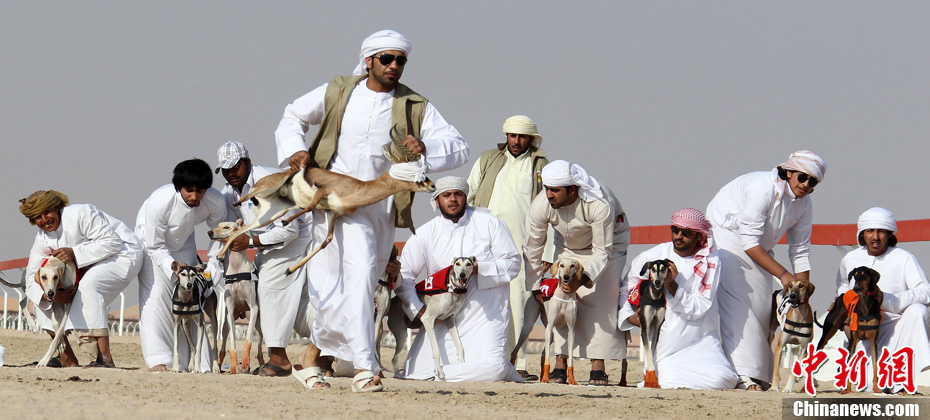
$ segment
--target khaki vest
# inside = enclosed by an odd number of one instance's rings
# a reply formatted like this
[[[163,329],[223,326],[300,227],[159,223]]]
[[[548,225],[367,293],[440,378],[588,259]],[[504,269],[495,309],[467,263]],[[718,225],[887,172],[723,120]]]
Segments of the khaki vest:
[[[506,160],[505,154],[510,152],[506,150],[507,143],[500,143],[497,148],[486,151],[482,153],[480,159],[481,165],[481,174],[473,205],[476,207],[488,207],[496,179]],[[543,186],[541,176],[542,167],[549,163],[544,151],[531,145],[527,151],[533,161],[533,170],[534,174],[531,201],[542,190]]]
[[[321,168],[328,168],[337,148],[338,139],[341,133],[341,124],[350,94],[357,84],[367,77],[367,74],[357,76],[337,76],[328,84],[324,99],[324,116],[317,133],[310,146],[309,153],[316,165]],[[420,138],[420,131],[428,100],[399,82],[395,88],[392,110],[392,123],[397,125],[399,131]],[[395,227],[414,229],[411,211],[414,192],[401,192],[394,195],[395,219]]]

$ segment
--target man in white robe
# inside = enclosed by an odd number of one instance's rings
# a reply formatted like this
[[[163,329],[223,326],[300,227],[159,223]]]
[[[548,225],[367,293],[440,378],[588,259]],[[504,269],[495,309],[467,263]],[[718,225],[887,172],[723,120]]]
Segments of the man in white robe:
[[[649,280],[646,275],[640,275],[642,267],[648,262],[667,259],[672,262],[665,284],[666,312],[655,351],[656,355],[655,363],[659,386],[663,388],[685,388],[699,390],[731,389],[736,385],[738,378],[734,369],[724,353],[720,340],[718,326],[719,318],[716,300],[719,281],[719,258],[710,230],[710,224],[699,210],[685,208],[672,215],[672,241],[658,245],[642,253],[633,259],[623,287],[631,297],[638,295],[639,283]],[[638,299],[626,299],[623,304],[618,317],[621,321],[620,330],[628,330],[640,326],[638,314],[630,301]]]
[[[393,177],[407,181],[422,181],[426,167],[432,172],[454,169],[468,161],[468,147],[457,130],[446,122],[433,105],[399,82],[411,48],[409,41],[396,31],[385,30],[374,33],[363,42],[354,77],[338,77],[289,104],[275,133],[279,164],[296,170],[313,160],[318,166],[365,181],[374,179],[390,169]],[[318,367],[321,351],[353,364],[356,375],[352,382],[353,391],[379,391],[383,389],[374,350],[374,332],[373,295],[376,281],[387,265],[394,239],[395,223],[409,217],[409,212],[395,212],[396,196],[356,210],[353,214],[340,217],[335,227],[334,240],[307,264],[308,284],[311,303],[318,311],[312,330],[311,343],[301,357],[301,364],[307,369],[294,369],[294,376],[307,387],[328,388]],[[390,131],[396,125],[401,133],[407,133],[401,143],[412,153],[422,155],[421,166],[393,165],[383,156],[382,149],[391,142]],[[314,211],[313,236],[319,241],[327,235],[323,212]],[[310,125],[320,124],[317,136],[309,148],[303,139]],[[392,114],[403,115],[407,117],[395,119]]]
[[[426,307],[419,298],[415,286],[417,279],[448,267],[456,257],[477,257],[477,272],[468,280],[464,306],[454,318],[464,351],[465,361],[459,363],[456,349],[445,322],[439,322],[435,327],[446,382],[475,381],[479,382],[512,381],[522,382],[522,378],[508,361],[507,346],[507,333],[510,316],[509,297],[509,285],[512,278],[519,272],[521,263],[520,255],[505,224],[498,218],[485,211],[466,206],[466,198],[469,188],[464,178],[446,177],[437,181],[437,191],[433,194],[434,204],[441,214],[417,229],[406,243],[400,258],[402,281],[395,292],[402,298],[404,312],[416,323]],[[421,328],[409,351],[405,371],[405,379],[434,380],[434,356],[426,335]]]
[[[876,207],[866,211],[859,217],[857,239],[860,247],[852,250],[843,257],[836,277],[837,295],[842,295],[854,286],[848,279],[849,271],[861,266],[872,268],[880,274],[878,285],[883,294],[882,315],[878,338],[878,348],[888,347],[891,354],[909,345],[914,351],[913,377],[930,368],[930,313],[927,308],[930,303],[930,285],[924,271],[914,255],[907,251],[897,247],[897,225],[893,214],[887,209]],[[904,387],[897,383],[892,392],[899,392]],[[867,369],[868,374],[867,383],[871,383],[872,369]],[[867,349],[860,343],[860,348]]]
[[[570,258],[577,260],[584,268],[583,280],[573,280],[566,293],[577,292],[579,297],[578,314],[574,330],[575,349],[568,349],[566,341],[567,327],[555,328],[554,350],[559,355],[550,377],[551,383],[564,383],[567,375],[566,368],[567,356],[591,359],[592,363],[589,385],[606,386],[608,382],[604,359],[620,360],[626,357],[626,338],[618,328],[618,296],[625,297],[621,292],[621,278],[629,242],[629,224],[621,205],[609,189],[601,185],[578,165],[562,160],[549,162],[542,172],[542,179],[546,189],[533,200],[526,218],[526,237],[523,249],[527,272],[528,289],[538,292],[540,280],[552,263],[542,261],[549,226],[554,230],[555,259]]]
[[[89,204],[69,204],[68,197],[56,191],[38,191],[21,201],[20,211],[39,229],[33,244],[26,269],[26,293],[44,316],[38,318],[42,329],[52,332],[51,317],[52,303],[72,303],[66,328],[77,332],[82,347],[97,359],[88,366],[116,367],[110,351],[107,307],[136,277],[141,267],[142,246],[130,229],[117,219]],[[77,289],[57,293],[50,302],[38,283],[32,280],[49,255],[66,262],[73,262],[82,273]],[[54,364],[58,366],[77,366],[78,362],[66,339],[65,349]]]
[[[778,280],[784,286],[797,279],[810,280],[810,238],[813,216],[810,194],[823,179],[826,168],[824,161],[814,153],[803,150],[792,153],[786,162],[770,171],[753,172],[736,178],[721,189],[709,204],[706,215],[712,225],[713,237],[719,249],[721,262],[720,292],[718,296],[721,320],[721,337],[724,349],[740,376],[739,388],[756,391],[769,387],[774,367],[774,358],[769,342],[770,319],[772,310],[773,280]],[[794,274],[775,260],[773,248],[786,232],[789,258]]]
[[[151,371],[165,371],[173,362],[174,349],[173,344],[174,324],[171,306],[171,299],[176,281],[172,279],[171,265],[174,261],[189,265],[199,264],[193,228],[205,221],[210,228],[227,219],[226,200],[219,191],[211,187],[213,174],[209,165],[199,158],[180,162],[175,168],[172,183],[158,188],[144,202],[137,216],[135,232],[144,245],[143,264],[139,275],[140,335],[144,360]],[[181,368],[188,366],[189,352],[186,339],[182,335],[179,353]],[[208,351],[202,351],[201,368],[205,371],[210,371],[213,360]],[[205,334],[202,348],[210,349]]]
[[[542,189],[541,170],[548,162],[545,152],[540,148],[542,138],[534,121],[524,115],[517,115],[507,119],[502,126],[507,142],[498,144],[495,148],[484,152],[474,164],[468,178],[468,205],[475,207],[484,207],[507,224],[514,242],[522,245],[524,239],[525,219],[531,201]],[[514,365],[525,380],[538,380],[538,376],[529,374],[526,370],[525,345],[514,354],[513,349],[524,326],[525,308],[528,303],[532,304],[533,294],[526,288],[525,275],[521,265],[520,273],[511,281],[510,292],[511,318],[508,340],[508,352]]]
[[[281,220],[299,211],[294,209],[288,215],[263,228],[258,228],[236,238],[230,248],[233,253],[250,248],[258,248],[255,260],[257,268],[257,290],[261,313],[260,321],[264,344],[268,347],[269,357],[267,363],[258,369],[258,376],[287,376],[291,374],[291,363],[285,351],[292,333],[297,328],[304,335],[309,335],[309,326],[304,322],[308,314],[300,314],[299,309],[308,309],[305,266],[290,275],[285,275],[287,269],[306,255],[311,238],[308,224],[303,216],[284,226]],[[252,203],[248,202],[239,207],[232,206],[243,196],[249,193],[257,181],[264,177],[281,171],[280,169],[264,167],[252,164],[248,151],[242,143],[229,140],[218,149],[218,165],[216,171],[221,172],[227,183],[221,191],[227,202],[227,210],[230,221],[241,218],[247,226],[255,220],[255,213],[251,211]],[[217,277],[216,283],[222,286],[225,282]]]

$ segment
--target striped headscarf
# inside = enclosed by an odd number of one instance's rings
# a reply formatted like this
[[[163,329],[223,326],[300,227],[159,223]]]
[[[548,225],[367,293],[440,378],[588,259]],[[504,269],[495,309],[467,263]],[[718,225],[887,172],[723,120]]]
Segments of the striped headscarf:
[[[711,233],[711,225],[706,219],[703,213],[698,210],[691,208],[686,208],[676,212],[672,215],[671,222],[672,225],[680,228],[689,229],[704,234],[704,239],[698,244],[699,248],[694,255],[695,260],[699,262],[694,266],[694,272],[701,280],[701,286],[699,290],[701,293],[707,295],[712,287],[711,280],[707,278],[707,271],[716,267],[714,263],[708,263],[707,259],[713,246],[713,241]]]

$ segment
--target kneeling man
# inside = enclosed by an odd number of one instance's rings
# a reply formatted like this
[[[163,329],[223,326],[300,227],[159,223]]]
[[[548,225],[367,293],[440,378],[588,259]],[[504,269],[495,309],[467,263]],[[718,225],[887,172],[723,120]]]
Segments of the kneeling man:
[[[842,295],[853,287],[848,278],[848,273],[855,268],[862,266],[870,267],[880,274],[878,285],[883,295],[882,314],[878,338],[878,348],[887,347],[892,353],[909,345],[914,351],[913,370],[915,375],[930,368],[930,315],[927,308],[930,303],[930,283],[915,256],[906,250],[897,247],[897,225],[893,214],[887,209],[876,207],[864,212],[858,219],[857,239],[860,247],[852,250],[843,257],[836,279],[837,295]],[[870,382],[872,370],[866,369]],[[893,391],[898,392],[902,388],[899,384]]]
[[[455,347],[444,321],[435,326],[444,371],[447,382],[474,381],[486,382],[503,381],[524,381],[510,363],[507,354],[510,282],[520,271],[520,255],[506,225],[500,219],[486,212],[465,205],[469,188],[465,179],[458,177],[445,177],[436,182],[437,188],[431,204],[442,214],[417,229],[417,233],[407,241],[400,257],[402,282],[396,291],[402,299],[406,315],[417,322],[425,309],[415,290],[415,281],[421,274],[429,275],[449,266],[456,257],[477,257],[476,275],[468,280],[464,306],[454,319],[464,350],[465,361],[459,364]],[[434,380],[434,358],[425,333],[421,330],[410,349],[406,365],[406,379]]]
[[[621,331],[639,327],[638,311],[634,311],[631,302],[638,293],[634,292],[646,277],[638,274],[647,262],[665,259],[672,261],[665,282],[666,312],[656,348],[656,371],[661,388],[684,388],[705,390],[734,389],[738,380],[735,370],[724,354],[717,327],[719,318],[716,297],[720,276],[718,251],[714,246],[709,223],[700,211],[687,208],[674,213],[671,220],[672,241],[658,245],[642,253],[633,260],[623,287],[634,298],[624,301],[618,317]]]

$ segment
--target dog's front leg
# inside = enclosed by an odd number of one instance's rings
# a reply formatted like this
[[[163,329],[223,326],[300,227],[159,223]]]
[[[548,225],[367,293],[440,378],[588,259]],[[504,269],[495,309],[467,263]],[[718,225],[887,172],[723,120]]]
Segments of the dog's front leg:
[[[403,376],[404,370],[403,359],[400,357],[406,346],[408,331],[404,319],[405,315],[403,311],[400,297],[396,296],[391,299],[390,309],[388,312],[388,328],[395,339],[395,345],[394,354],[392,358],[392,368],[395,372],[395,376]]]
[[[435,331],[435,316],[430,313],[429,308],[421,319],[425,330],[431,346],[434,358],[434,373],[437,379],[444,381],[445,379],[445,375],[441,365],[441,356],[439,351],[439,347]]]
[[[202,348],[202,344],[204,340],[205,328],[204,319],[203,314],[200,314],[195,324],[196,333],[194,337],[195,341],[195,350],[192,354],[191,357],[193,361],[193,373],[202,373],[201,368]]]
[[[190,330],[196,326],[192,325],[193,319],[188,318],[183,322],[183,326],[182,330],[187,341],[188,345],[189,358],[186,369],[189,373],[193,372],[194,364],[194,352],[197,344],[193,340]]]
[[[179,363],[179,341],[180,331],[182,327],[184,321],[176,315],[175,319],[174,338],[173,336],[174,347],[173,370],[177,372],[181,372]]]
[[[446,321],[447,323],[449,332],[454,343],[456,347],[457,352],[457,356],[459,363],[465,363],[464,349],[459,336],[455,322],[455,315],[451,315]]]
[[[776,333],[775,339],[772,341],[771,346],[774,357],[774,367],[771,385],[771,389],[776,392],[779,391],[780,377],[780,369],[782,354],[782,343],[785,338],[785,332]]]
[[[66,325],[68,320],[71,304],[63,304],[64,311],[56,327],[52,341],[46,353],[43,357],[37,364],[37,367],[46,367],[55,351],[61,351],[65,334]],[[52,314],[53,322],[59,316],[52,307]]]
[[[569,385],[579,385],[575,379],[573,366],[574,332],[577,310],[576,303],[570,303],[562,304],[568,306],[569,304],[571,308],[563,307],[563,310],[567,312],[565,318],[566,324],[568,329],[567,346],[568,351],[566,355],[567,359],[567,381]]]
[[[879,355],[877,342],[878,338],[877,331],[871,341],[872,360],[873,372],[873,393],[882,393],[882,391],[879,387],[878,382],[878,374],[877,363]]]

